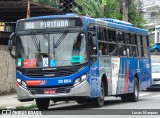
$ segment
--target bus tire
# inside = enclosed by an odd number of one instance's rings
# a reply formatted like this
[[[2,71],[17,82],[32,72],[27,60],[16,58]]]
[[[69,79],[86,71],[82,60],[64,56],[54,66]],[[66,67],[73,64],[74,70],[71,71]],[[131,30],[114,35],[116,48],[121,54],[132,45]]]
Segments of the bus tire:
[[[78,99],[75,101],[79,104],[85,104],[85,100],[83,99]]]
[[[95,107],[102,107],[104,104],[104,95],[105,97],[104,88],[104,84],[102,80],[101,84],[100,95],[100,97],[92,98],[91,100],[91,104]]]
[[[36,104],[39,110],[47,110],[49,106],[50,99],[36,99]]]
[[[129,94],[125,94],[121,96],[121,101],[124,102],[129,102]]]
[[[159,54],[159,50],[157,48],[153,50],[153,54]]]
[[[138,79],[136,77],[134,80],[134,89],[133,93],[130,93],[130,101],[133,102],[137,102],[139,97],[139,86]]]

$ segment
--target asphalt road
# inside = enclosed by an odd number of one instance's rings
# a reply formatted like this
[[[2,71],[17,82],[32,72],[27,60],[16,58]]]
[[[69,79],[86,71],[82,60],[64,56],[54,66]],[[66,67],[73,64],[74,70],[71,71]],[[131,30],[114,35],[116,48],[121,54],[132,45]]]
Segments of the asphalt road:
[[[73,101],[68,102],[70,103],[63,104],[65,103],[57,104],[51,104],[48,110],[40,112],[43,114],[39,116],[30,115],[32,116],[24,116],[22,117],[24,118],[36,118],[34,117],[43,118],[87,118],[131,118],[160,118],[160,90],[156,90],[150,91],[147,90],[147,91],[140,92],[139,101],[137,102],[121,102],[121,100],[120,98],[110,97],[106,97],[104,106],[100,108],[93,108],[92,106],[88,105],[80,105]],[[2,118],[10,118],[11,116],[2,116]],[[17,118],[21,118],[22,116],[21,115],[19,116],[13,116],[13,117]],[[32,109],[33,111],[37,110],[36,111],[39,109]]]
[[[153,118],[155,115],[159,115],[155,118],[160,117],[160,90],[156,90],[148,91],[149,90],[141,92],[140,91],[139,100],[138,102],[121,102],[121,100],[120,98],[110,97],[106,97],[104,106],[100,108],[93,108],[92,106],[88,105],[80,105],[73,101],[69,103],[65,104],[61,104],[57,105],[51,104],[48,110],[41,113],[44,115],[59,115],[56,117],[59,117],[63,115],[67,115],[67,116],[64,117],[68,118],[69,117],[68,115],[72,115],[74,116],[69,116],[72,118],[73,117],[75,118],[75,115],[81,117],[81,115],[93,115],[92,118],[95,115],[101,115],[101,117],[106,117],[106,115],[115,118],[117,117],[113,115],[119,115],[119,117],[118,118],[123,116],[123,118],[125,118],[127,114],[128,115],[132,115],[129,117],[132,117],[137,116],[135,117],[141,116],[150,117],[152,113]],[[86,117],[89,118],[86,116],[84,118]]]

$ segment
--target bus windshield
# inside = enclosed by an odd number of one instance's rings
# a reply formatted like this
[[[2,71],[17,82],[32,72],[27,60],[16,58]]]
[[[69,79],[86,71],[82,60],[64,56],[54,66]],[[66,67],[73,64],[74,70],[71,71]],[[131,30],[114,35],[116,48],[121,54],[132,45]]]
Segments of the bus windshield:
[[[65,66],[71,66],[75,64],[81,64],[87,62],[88,59],[87,58],[86,43],[85,34],[81,32],[73,32],[65,31],[61,33],[43,34],[37,34],[31,33],[30,35],[26,35],[20,36],[19,37],[16,43],[17,46],[16,51],[17,60],[16,62],[18,67],[28,68],[45,67]]]

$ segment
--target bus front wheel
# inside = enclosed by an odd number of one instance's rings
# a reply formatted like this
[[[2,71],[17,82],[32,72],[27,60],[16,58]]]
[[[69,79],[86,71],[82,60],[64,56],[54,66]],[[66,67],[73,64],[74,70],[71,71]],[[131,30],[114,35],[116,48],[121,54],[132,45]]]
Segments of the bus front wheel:
[[[134,89],[133,93],[130,93],[130,101],[133,102],[137,102],[139,97],[139,86],[138,79],[136,77],[134,80]]]
[[[102,80],[101,85],[100,92],[100,96],[95,98],[92,98],[91,101],[93,106],[96,107],[102,107],[104,104],[104,94],[105,96],[104,91],[104,84]]]
[[[36,104],[39,110],[47,110],[49,106],[50,99],[36,99]]]

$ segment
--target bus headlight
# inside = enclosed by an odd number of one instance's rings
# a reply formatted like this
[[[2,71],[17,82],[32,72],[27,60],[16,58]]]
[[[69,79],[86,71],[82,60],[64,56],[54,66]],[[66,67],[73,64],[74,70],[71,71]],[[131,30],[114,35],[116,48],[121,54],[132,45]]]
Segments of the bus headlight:
[[[17,78],[17,81],[20,86],[21,84],[21,79]]]
[[[81,76],[81,82],[85,81],[88,76],[88,74],[85,74]]]
[[[79,78],[77,78],[74,83],[74,86],[76,86],[81,83],[81,79]]]
[[[17,80],[16,80],[18,84],[24,88],[27,88],[27,86],[26,82],[21,80],[22,79],[17,78]]]
[[[81,77],[76,79],[74,83],[74,86],[76,86],[87,79],[88,75],[87,73],[81,76]]]
[[[25,81],[22,81],[22,86],[25,88],[27,88],[27,85]]]

